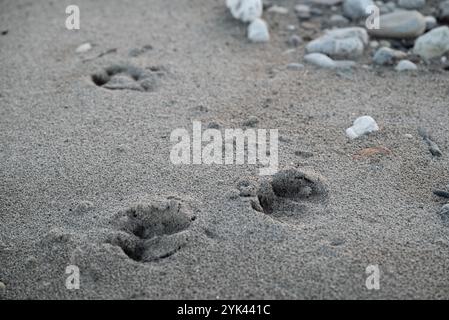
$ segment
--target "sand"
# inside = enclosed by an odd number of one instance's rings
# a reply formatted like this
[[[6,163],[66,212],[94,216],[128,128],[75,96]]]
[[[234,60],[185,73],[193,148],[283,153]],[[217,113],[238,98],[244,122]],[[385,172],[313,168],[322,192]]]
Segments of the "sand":
[[[11,1],[0,2],[0,29],[9,31],[0,38],[0,282],[5,283],[0,297],[6,299],[418,299],[449,298],[449,227],[437,213],[446,200],[432,194],[432,189],[444,189],[449,182],[448,71],[424,66],[416,73],[397,73],[392,67],[369,70],[359,66],[348,75],[307,65],[302,70],[286,70],[289,63],[302,62],[304,45],[288,53],[286,25],[298,23],[293,12],[286,16],[268,15],[272,41],[266,44],[250,44],[246,38],[246,26],[232,18],[221,0],[76,1],[81,11],[81,30],[72,32],[64,27],[66,1]],[[323,190],[312,196],[274,204],[275,212],[261,212],[254,195],[267,178],[259,177],[258,165],[173,165],[170,161],[170,133],[177,128],[191,129],[193,120],[223,128],[240,128],[250,117],[258,117],[256,128],[279,129],[279,170],[311,171],[323,178]],[[153,74],[150,90],[109,90],[95,85],[90,76],[114,65],[134,65]],[[358,116],[372,115],[382,130],[352,141],[345,136],[345,131]],[[368,290],[365,284],[368,265],[380,266],[380,290]],[[71,264],[80,269],[80,290],[67,290],[65,270]],[[418,132],[419,126],[429,129],[443,156],[434,157]],[[138,217],[146,212],[163,217],[156,223]],[[94,47],[86,53],[75,53],[76,48],[87,41]],[[388,151],[372,155],[361,150],[375,146]],[[250,189],[249,197],[238,196],[241,185]],[[296,0],[276,2],[292,9]],[[140,231],[138,239],[131,234],[137,227]]]

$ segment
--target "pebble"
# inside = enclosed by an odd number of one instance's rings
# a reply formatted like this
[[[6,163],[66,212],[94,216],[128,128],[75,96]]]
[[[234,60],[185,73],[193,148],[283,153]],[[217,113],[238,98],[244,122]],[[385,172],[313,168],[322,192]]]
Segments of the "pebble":
[[[220,125],[217,122],[213,121],[211,122],[207,125],[207,128],[212,129],[220,129]]]
[[[248,119],[243,122],[243,126],[251,127],[255,127],[258,123],[259,122],[258,118],[254,116],[250,116]]]
[[[445,220],[449,218],[449,204],[446,204],[442,206],[439,212],[439,213]]]
[[[416,65],[412,62],[408,60],[401,60],[397,65],[395,68],[395,70],[400,72],[401,71],[411,71],[416,70],[418,69]]]
[[[307,158],[313,157],[313,152],[305,150],[298,150],[294,151],[294,153],[297,157],[298,156],[302,157]]]
[[[5,295],[6,291],[6,285],[4,283],[0,281],[0,297],[3,297]]]
[[[426,2],[426,0],[399,0],[398,3],[399,7],[401,7],[407,9],[419,9],[425,6]]]
[[[432,16],[427,16],[425,17],[426,27],[426,31],[433,29],[438,25],[436,18]]]
[[[268,42],[270,38],[267,24],[264,20],[260,19],[255,19],[248,27],[248,37],[250,41],[255,42]]]
[[[370,47],[374,49],[379,47],[380,45],[381,44],[377,41],[372,41],[369,43]]]
[[[307,19],[311,17],[311,10],[309,6],[307,5],[301,4],[299,4],[295,6],[295,11],[298,17],[301,18]]]
[[[389,41],[385,40],[381,40],[380,39],[379,44],[381,47],[386,47],[390,48],[391,47],[391,43]]]
[[[346,133],[349,138],[354,139],[363,135],[379,130],[379,128],[376,122],[372,117],[368,116],[364,116],[357,118],[354,122],[352,127],[346,129]]]
[[[438,157],[442,156],[442,153],[439,147],[432,139],[428,131],[425,129],[421,127],[419,127],[418,130],[419,135],[423,138],[423,140],[427,143],[429,151],[432,155]]]
[[[355,20],[360,19],[369,15],[366,11],[366,7],[374,5],[373,1],[371,0],[345,0],[343,4],[343,15],[353,20]]]
[[[403,59],[407,56],[407,54],[403,52],[398,50],[394,50],[390,48],[385,47],[381,47],[383,48],[378,49],[375,54],[373,58],[373,62],[378,65],[391,65],[395,63],[397,61]]]
[[[237,185],[237,187],[239,191],[239,196],[244,197],[252,197],[256,196],[257,189],[254,184],[247,180],[240,180]]]
[[[307,44],[306,49],[307,53],[322,53],[332,57],[337,57],[354,58],[358,57],[362,55],[364,50],[364,46],[360,39],[355,37],[342,39],[337,39],[325,36],[319,38],[312,41]]]
[[[303,41],[303,39],[298,35],[291,35],[288,40],[287,42],[288,44],[289,45],[293,47],[298,47]]]
[[[396,4],[394,2],[390,1],[386,3],[385,2],[385,7],[388,8],[389,11],[392,12],[396,9]]]
[[[267,12],[279,14],[288,14],[289,10],[287,8],[275,5],[272,5],[267,11]]]
[[[449,22],[449,1],[444,1],[440,3],[439,7],[439,11],[438,18],[443,22]]]
[[[317,8],[311,8],[310,11],[313,16],[321,16],[323,15],[323,11],[321,9]]]
[[[94,207],[94,204],[92,202],[88,201],[80,201],[76,207],[75,210],[76,213],[84,213],[90,210]]]
[[[380,5],[379,12],[381,15],[383,14],[386,14],[392,12],[392,10],[385,5],[382,5],[381,7]]]
[[[343,16],[342,15],[334,14],[330,17],[329,21],[332,26],[339,26],[337,27],[345,26],[349,24],[349,20]]]
[[[357,27],[346,28],[336,29],[326,32],[326,34],[308,43],[305,50],[309,53],[322,53],[332,57],[337,57],[354,58],[362,55],[366,44],[368,43],[368,35],[365,29]]]
[[[84,53],[92,49],[92,47],[90,43],[85,43],[77,47],[76,52],[77,53]]]
[[[309,63],[313,64],[320,67],[327,68],[335,68],[335,64],[334,60],[327,56],[323,54],[319,53],[313,53],[305,55],[304,60]]]
[[[316,4],[330,6],[334,6],[343,2],[343,0],[312,0],[312,2]]]
[[[426,24],[424,16],[420,13],[416,11],[401,10],[386,14],[380,16],[379,29],[369,29],[368,32],[372,35],[379,37],[400,39],[415,38],[423,34],[426,28]]]
[[[360,39],[364,45],[368,45],[369,37],[367,32],[366,29],[359,27],[348,27],[346,28],[340,28],[329,30],[326,31],[326,35],[333,38],[337,39],[341,39],[353,37],[356,37]]]
[[[414,45],[413,52],[418,55],[425,59],[430,59],[442,56],[445,52],[449,51],[449,27],[445,26],[441,26],[432,30],[421,36],[416,40]]]
[[[449,192],[441,190],[433,190],[433,193],[437,196],[449,199]]]
[[[307,63],[313,64],[319,67],[325,68],[336,69],[348,69],[354,66],[356,62],[345,60],[336,61],[325,55],[320,53],[310,53],[305,56],[304,59]]]
[[[300,70],[304,68],[304,65],[299,63],[291,63],[287,65],[287,69],[290,70]]]
[[[244,22],[251,22],[258,18],[262,16],[263,9],[263,5],[262,0],[226,0],[226,4],[234,18],[240,20]]]

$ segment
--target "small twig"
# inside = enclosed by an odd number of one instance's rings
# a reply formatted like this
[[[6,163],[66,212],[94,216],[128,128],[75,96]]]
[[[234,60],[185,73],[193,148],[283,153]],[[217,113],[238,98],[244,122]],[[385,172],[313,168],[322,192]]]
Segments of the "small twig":
[[[101,53],[96,56],[89,58],[85,59],[82,61],[83,63],[86,62],[99,58],[103,57],[103,56],[111,53],[115,53],[117,52],[117,48],[113,48],[109,49]]]

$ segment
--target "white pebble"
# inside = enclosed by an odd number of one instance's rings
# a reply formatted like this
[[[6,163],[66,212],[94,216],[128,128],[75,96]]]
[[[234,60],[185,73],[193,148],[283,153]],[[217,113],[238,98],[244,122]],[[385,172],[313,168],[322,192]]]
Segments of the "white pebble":
[[[226,0],[226,4],[234,18],[238,19],[244,22],[250,22],[262,16],[263,8],[262,0]]]
[[[409,71],[416,70],[418,69],[416,65],[412,62],[408,60],[402,60],[401,59],[395,68],[396,71]]]
[[[311,53],[306,55],[305,54],[304,60],[309,63],[313,64],[320,67],[327,68],[335,68],[335,64],[334,60],[327,56],[323,54],[319,53]]]
[[[272,5],[267,11],[267,12],[281,14],[288,14],[289,10],[287,8],[275,5]]]
[[[287,65],[287,69],[290,70],[300,70],[304,68],[304,65],[299,63],[291,63]]]
[[[349,69],[356,65],[354,61],[346,60],[334,60],[327,56],[323,54],[319,53],[310,53],[305,56],[304,59],[307,62],[323,68],[340,69]]]
[[[265,21],[261,19],[255,19],[248,27],[248,37],[250,41],[255,42],[268,42],[270,38],[269,34],[268,27]]]
[[[76,53],[84,53],[90,50],[92,47],[90,43],[85,43],[81,45],[76,49]]]
[[[361,136],[371,132],[377,131],[380,129],[379,128],[376,122],[372,117],[368,116],[363,116],[358,118],[354,121],[353,126],[347,129],[346,128],[346,133],[349,138],[354,139]]]

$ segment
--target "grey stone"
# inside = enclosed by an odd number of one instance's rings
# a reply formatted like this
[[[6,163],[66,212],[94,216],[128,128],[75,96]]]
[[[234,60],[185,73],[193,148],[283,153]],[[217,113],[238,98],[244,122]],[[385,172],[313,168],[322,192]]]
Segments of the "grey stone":
[[[343,2],[343,0],[312,0],[313,3],[323,5],[329,6],[333,6],[339,4]]]
[[[328,30],[324,35],[308,43],[305,50],[309,53],[322,53],[332,57],[354,58],[362,55],[365,46],[368,42],[369,37],[365,29],[358,27],[351,27],[347,28],[344,28]]]
[[[382,5],[379,9],[379,13],[382,14],[386,14],[391,12],[394,10],[392,10],[388,7],[386,5]]]
[[[323,54],[319,53],[310,53],[305,56],[304,59],[307,62],[322,68],[337,69],[348,69],[354,66],[355,62],[347,60],[339,60],[341,61],[331,59],[331,58]]]
[[[339,26],[339,27],[348,25],[349,24],[349,20],[343,16],[335,14],[331,16],[329,20],[330,24],[334,26]]]
[[[364,28],[358,27],[349,27],[345,28],[342,28],[334,29],[326,31],[326,35],[336,39],[341,39],[353,37],[356,37],[360,39],[364,45],[368,45],[369,37],[367,32]]]
[[[378,49],[375,54],[373,58],[373,62],[378,65],[391,65],[395,63],[397,61],[403,59],[407,56],[407,54],[403,52],[398,50],[394,50],[390,48],[385,47],[381,47],[383,48]]]
[[[426,2],[426,0],[399,0],[398,3],[399,7],[401,7],[407,9],[419,9],[425,6]]]
[[[387,7],[391,13],[393,11],[396,9],[396,4],[394,2],[390,1],[386,3],[385,2],[385,7]]]
[[[287,41],[288,45],[295,47],[298,47],[302,42],[303,44],[303,39],[298,35],[291,35]]]
[[[295,6],[295,11],[298,17],[300,18],[304,18],[306,19],[311,17],[311,11],[310,6],[302,4],[299,4]]]
[[[353,37],[341,39],[336,39],[328,36],[324,36],[308,43],[306,49],[308,53],[322,53],[334,57],[344,57],[351,58],[358,57],[362,55],[364,49],[364,45],[362,41],[357,37]]]
[[[265,21],[261,19],[254,19],[256,20],[252,21],[248,27],[248,37],[250,41],[255,42],[268,42],[270,38],[269,34],[268,27]]]
[[[374,49],[379,47],[380,45],[378,41],[371,41],[369,44],[371,48],[375,48]]]
[[[343,4],[343,14],[347,17],[354,20],[360,19],[369,15],[370,14],[366,12],[367,7],[370,6],[374,5],[373,1],[371,0],[345,0]]]
[[[381,47],[386,47],[390,48],[391,47],[391,43],[389,41],[385,40],[381,40],[380,39],[379,44]]]
[[[368,32],[372,35],[378,37],[400,39],[415,38],[424,33],[426,26],[426,22],[424,17],[421,13],[414,11],[401,10],[380,16],[379,29],[369,29]]]
[[[251,127],[255,127],[258,123],[259,121],[257,117],[253,116],[250,117],[246,120],[243,122],[243,126]]]
[[[416,41],[412,52],[418,55],[425,59],[430,59],[442,56],[445,52],[449,51],[449,27],[443,26],[434,29],[419,37]]]
[[[426,31],[433,29],[438,25],[436,18],[432,16],[427,16],[425,17],[426,27]]]
[[[449,22],[449,1],[444,1],[439,4],[439,11],[438,18],[443,22]]]

